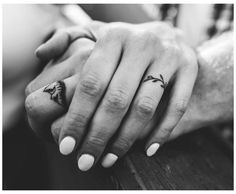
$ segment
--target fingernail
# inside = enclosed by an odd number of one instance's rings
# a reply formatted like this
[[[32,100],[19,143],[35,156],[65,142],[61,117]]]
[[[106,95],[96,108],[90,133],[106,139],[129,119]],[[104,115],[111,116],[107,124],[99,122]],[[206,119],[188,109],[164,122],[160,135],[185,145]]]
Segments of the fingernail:
[[[146,155],[149,156],[149,157],[154,155],[158,149],[160,145],[161,144],[156,143],[152,143],[154,144],[150,145],[146,152]]]
[[[75,140],[73,137],[68,136],[64,138],[61,142],[59,146],[60,153],[64,155],[66,155],[70,154],[73,150],[75,146],[76,141]]]
[[[81,171],[86,171],[90,169],[93,165],[94,164],[94,160],[95,160],[93,156],[89,154],[84,154],[82,155],[81,155],[78,161],[78,166]]]
[[[44,44],[40,45],[35,51],[35,55],[38,57],[39,57],[39,53],[42,48],[43,48]]]
[[[112,153],[109,153],[105,155],[102,161],[102,165],[104,168],[108,168],[112,166],[116,161],[118,158],[118,156]]]

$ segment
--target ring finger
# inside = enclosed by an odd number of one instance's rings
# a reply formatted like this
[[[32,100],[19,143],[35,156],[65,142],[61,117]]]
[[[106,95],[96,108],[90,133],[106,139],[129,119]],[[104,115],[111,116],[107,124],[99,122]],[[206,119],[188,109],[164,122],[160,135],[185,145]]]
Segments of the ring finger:
[[[122,59],[118,68],[116,71],[104,97],[97,110],[90,125],[89,131],[79,152],[78,157],[78,165],[81,170],[87,170],[93,166],[99,159],[105,148],[109,140],[115,133],[117,129],[118,129],[123,118],[126,113],[133,98],[145,71],[147,67],[150,63],[150,57],[147,57],[149,53],[144,53],[143,56],[139,54],[139,57],[136,53],[136,49],[132,49],[132,53],[129,49],[123,51],[124,53]],[[138,67],[134,69],[134,63]]]
[[[153,64],[148,70],[144,78],[144,80],[133,102],[128,115],[123,123],[119,132],[116,137],[111,144],[108,150],[108,154],[106,154],[102,161],[102,167],[110,167],[115,163],[117,159],[123,156],[130,148],[139,136],[139,135],[149,122],[152,118],[160,101],[165,89],[175,70],[176,69],[168,69],[160,64]]]
[[[78,74],[73,76],[66,79],[54,82],[35,91],[29,95],[28,95],[26,99],[25,104],[26,109],[29,123],[32,129],[38,134],[46,136],[42,134],[48,134],[50,123],[67,111],[68,105],[71,101],[79,76]]]

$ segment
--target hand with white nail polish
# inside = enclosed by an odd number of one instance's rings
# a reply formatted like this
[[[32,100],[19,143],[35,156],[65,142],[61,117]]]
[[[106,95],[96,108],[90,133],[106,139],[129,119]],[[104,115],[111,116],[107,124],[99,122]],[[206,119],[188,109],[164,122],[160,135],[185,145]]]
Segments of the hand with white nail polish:
[[[61,154],[66,156],[72,153],[77,154],[76,162],[80,171],[88,171],[101,161],[101,165],[105,168],[109,168],[116,164],[130,149],[138,140],[143,139],[147,140],[142,151],[149,157],[154,157],[168,140],[179,135],[204,126],[232,121],[233,117],[233,32],[228,32],[206,43],[195,52],[184,42],[179,30],[163,22],[155,22],[139,24],[132,24],[119,22],[111,23],[92,22],[86,26],[76,26],[55,30],[53,36],[49,28],[54,20],[46,21],[48,27],[38,25],[38,30],[27,28],[29,32],[25,35],[34,34],[33,39],[21,38],[17,36],[12,39],[7,37],[6,45],[10,40],[12,49],[5,49],[9,47],[4,45],[4,63],[10,64],[11,73],[4,74],[4,87],[8,85],[4,94],[12,93],[3,97],[10,102],[4,105],[21,109],[22,99],[22,88],[34,74],[35,66],[40,60],[45,68],[27,87],[25,105],[30,126],[39,135],[49,139],[51,133]],[[31,47],[24,46],[22,56],[16,44],[17,40],[26,41],[32,43]],[[35,60],[31,55],[32,49],[43,39],[47,41],[38,48],[35,52],[39,60]],[[12,125],[12,114],[8,114],[7,128]],[[17,25],[7,22],[7,27]],[[15,110],[6,110],[12,112],[17,116]],[[14,33],[22,35],[21,30]],[[18,68],[11,68],[14,63]],[[16,55],[9,51],[17,51]],[[15,97],[8,99],[9,95]],[[42,37],[47,34],[51,36]]]
[[[160,105],[166,93],[171,93],[168,98],[169,103],[163,118],[158,125],[160,129],[155,131],[147,145],[146,151],[147,157],[155,154],[160,146],[165,142],[183,115],[187,107],[197,75],[198,67],[195,54],[192,49],[182,42],[174,28],[161,22],[146,23],[137,25],[125,23],[114,23],[106,24],[93,21],[87,29],[91,38],[95,41],[93,49],[85,57],[81,57],[81,46],[76,42],[81,40],[76,40],[72,43],[68,40],[74,40],[77,34],[83,34],[80,28],[76,27],[62,30],[54,35],[43,45],[37,49],[37,55],[45,61],[50,59],[50,54],[57,56],[65,51],[64,56],[56,60],[56,65],[51,65],[55,71],[61,68],[60,75],[63,79],[57,79],[53,76],[56,81],[29,95],[26,101],[28,114],[32,124],[42,123],[50,123],[49,117],[51,121],[51,130],[54,138],[59,145],[60,152],[64,155],[68,155],[74,151],[78,152],[78,166],[81,171],[86,171],[90,169],[101,159],[101,165],[106,168],[113,166],[117,161],[126,154],[152,120],[156,120],[156,114],[160,114]],[[81,60],[85,58],[81,67],[71,72],[68,65],[66,70],[63,65],[67,62],[73,67],[79,62],[72,57]],[[38,121],[36,115],[45,110],[48,112]],[[43,105],[42,99],[48,99],[47,106]],[[73,75],[65,78],[65,72]],[[45,74],[51,69],[42,72]],[[34,99],[38,99],[36,104]],[[38,103],[38,107],[34,106]]]

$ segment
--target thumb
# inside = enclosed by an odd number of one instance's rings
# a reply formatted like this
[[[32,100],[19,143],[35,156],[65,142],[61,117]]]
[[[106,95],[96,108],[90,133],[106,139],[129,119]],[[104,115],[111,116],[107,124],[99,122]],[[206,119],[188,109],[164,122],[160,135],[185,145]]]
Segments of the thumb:
[[[94,41],[94,37],[88,28],[83,28],[76,26],[72,27],[71,27],[63,29],[57,30],[48,41],[38,47],[35,52],[36,56],[43,61],[47,62],[48,61],[52,59],[54,59],[62,55],[67,49],[70,44],[77,39],[82,38],[87,38]]]

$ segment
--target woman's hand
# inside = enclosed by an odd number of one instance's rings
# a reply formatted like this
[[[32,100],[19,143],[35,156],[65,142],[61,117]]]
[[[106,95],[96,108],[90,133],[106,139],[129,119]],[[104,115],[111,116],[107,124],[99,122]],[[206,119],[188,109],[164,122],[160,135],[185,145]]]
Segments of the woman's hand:
[[[152,132],[147,143],[147,155],[150,156],[154,154],[160,145],[166,141],[184,113],[191,95],[198,69],[195,53],[184,43],[176,30],[165,24],[159,22],[135,25],[123,23],[119,23],[103,24],[95,22],[89,29],[92,35],[91,39],[96,39],[94,49],[75,80],[76,84],[71,84],[67,81],[54,83],[50,86],[43,88],[40,92],[47,90],[49,94],[57,86],[67,89],[59,91],[61,99],[65,98],[65,100],[58,100],[58,98],[50,98],[60,104],[66,107],[72,98],[68,111],[65,116],[58,119],[52,125],[52,131],[54,127],[59,135],[60,152],[66,155],[70,153],[78,147],[78,164],[80,169],[85,171],[91,168],[99,159],[105,153],[101,164],[105,167],[111,167],[118,158],[122,157],[139,137],[151,120],[155,120],[154,113],[158,114],[158,106],[165,90],[168,89],[169,93],[169,100],[167,108],[160,122],[157,129]],[[68,38],[72,36],[75,29],[71,30],[67,30],[59,36],[54,36],[36,52],[42,59],[47,52],[47,59],[60,55],[69,46],[70,42]],[[32,100],[34,99],[31,94],[26,101],[27,108],[30,116],[35,110]],[[52,55],[48,54],[53,49]]]
[[[83,66],[91,53],[94,46],[94,42],[86,38],[82,38],[73,42],[70,46],[61,56],[56,59],[51,60],[45,67],[41,73],[33,80],[27,85],[25,92],[27,97],[25,103],[28,119],[29,123],[31,127],[38,135],[48,139],[50,138],[50,128],[54,139],[58,144],[58,135],[56,130],[51,127],[52,122],[61,117],[65,114],[67,110],[73,96],[76,85],[78,81],[79,75]],[[59,80],[63,80],[66,86],[66,91],[65,93],[67,106],[65,107],[58,104],[53,101],[49,98],[50,94],[44,90],[46,85],[51,85],[55,84]]]

